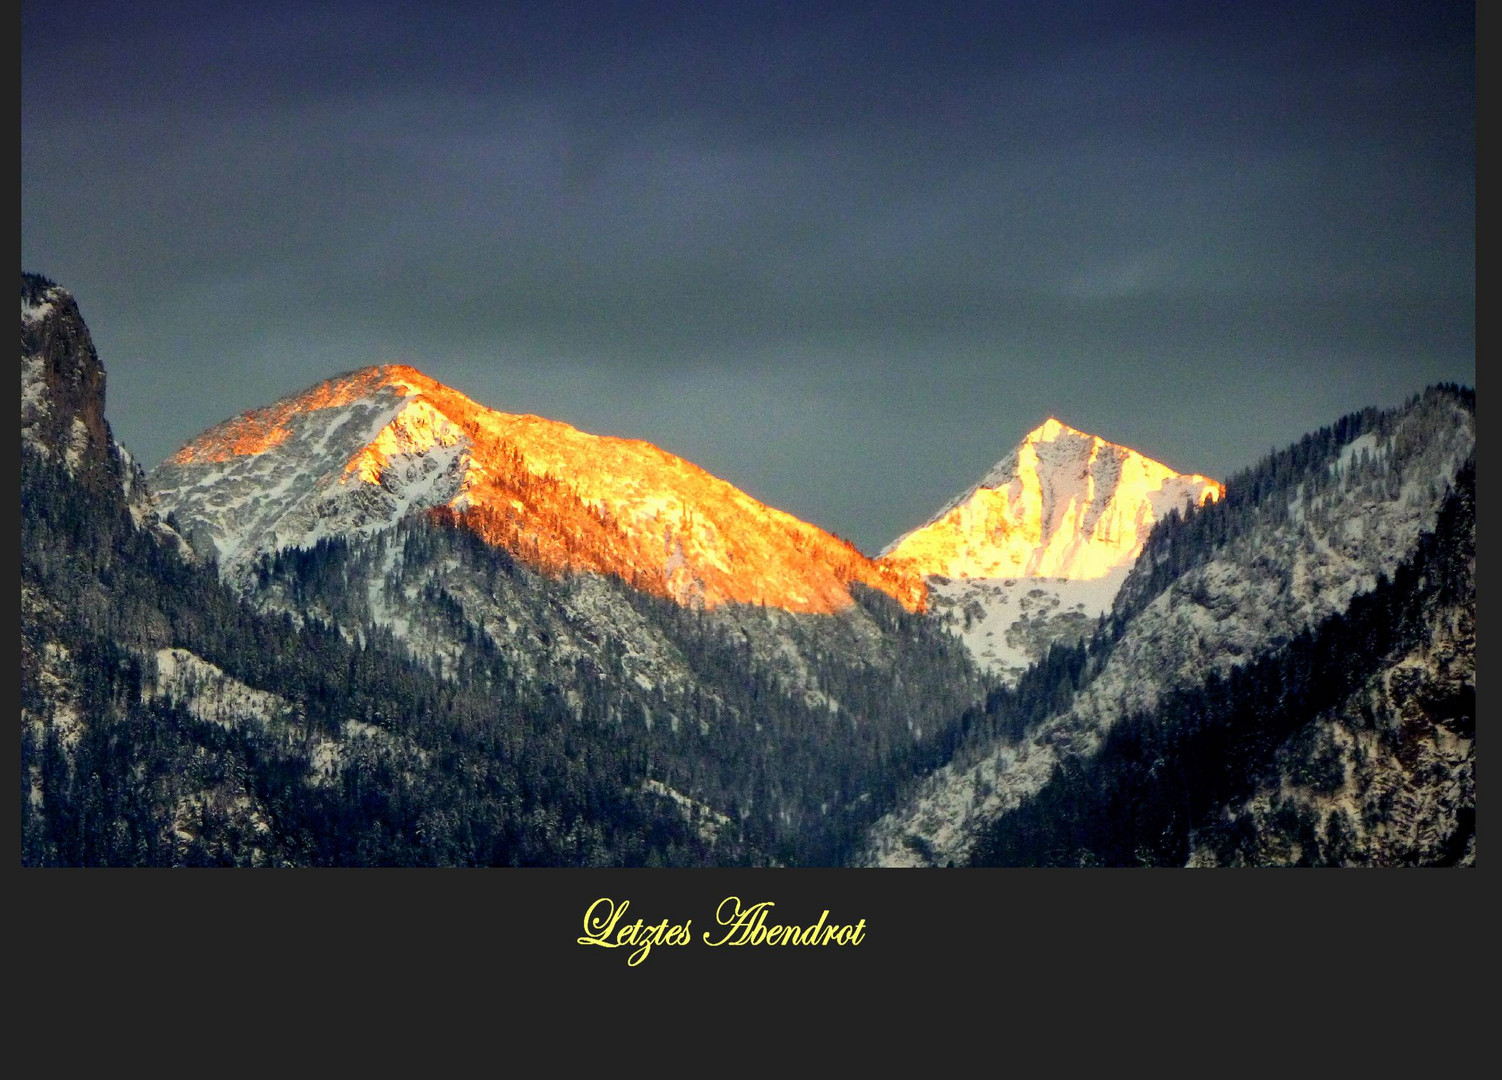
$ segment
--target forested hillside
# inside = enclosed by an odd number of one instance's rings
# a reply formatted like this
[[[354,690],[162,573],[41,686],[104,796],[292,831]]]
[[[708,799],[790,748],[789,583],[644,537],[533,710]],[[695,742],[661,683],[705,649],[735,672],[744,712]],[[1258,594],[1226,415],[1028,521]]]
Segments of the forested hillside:
[[[1396,573],[1278,651],[1243,668],[1167,694],[1153,712],[1135,713],[1114,725],[1093,758],[1066,757],[1043,788],[996,822],[976,845],[971,865],[1444,865],[1473,862],[1475,854],[1475,523],[1474,466],[1465,467],[1436,524]]]

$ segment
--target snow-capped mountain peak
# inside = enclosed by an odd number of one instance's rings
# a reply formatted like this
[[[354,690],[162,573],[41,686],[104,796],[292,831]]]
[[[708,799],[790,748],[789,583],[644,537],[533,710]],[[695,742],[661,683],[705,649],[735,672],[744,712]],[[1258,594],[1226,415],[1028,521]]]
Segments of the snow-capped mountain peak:
[[[432,512],[545,569],[609,573],[687,604],[760,603],[795,611],[830,612],[850,605],[849,583],[856,580],[892,594],[912,609],[924,606],[922,580],[869,560],[851,546],[810,524],[760,503],[731,485],[644,441],[591,435],[556,420],[493,411],[406,365],[384,365],[343,375],[216,426],[182,448],[152,474],[164,511],[172,511],[198,545],[212,549],[227,574],[246,568],[261,555],[284,547],[310,547],[324,536],[373,533],[413,513]]]
[[[998,461],[979,482],[955,497],[926,523],[895,541],[880,556],[884,564],[929,580],[931,610],[951,623],[979,662],[1004,674],[1016,674],[1040,656],[1051,643],[1080,637],[1110,605],[1156,521],[1177,508],[1221,497],[1223,485],[1199,474],[1182,474],[1137,452],[1049,418],[1022,438],[1012,453]]]
[[[1080,579],[1102,578],[1135,560],[1155,520],[1188,501],[1198,504],[1221,496],[1224,486],[1199,474],[1182,474],[1135,451],[1073,428],[1052,416],[1022,439],[1014,451],[996,463],[978,483],[959,495],[922,526],[902,536],[881,553],[884,559],[923,574],[959,578],[1057,577]]]

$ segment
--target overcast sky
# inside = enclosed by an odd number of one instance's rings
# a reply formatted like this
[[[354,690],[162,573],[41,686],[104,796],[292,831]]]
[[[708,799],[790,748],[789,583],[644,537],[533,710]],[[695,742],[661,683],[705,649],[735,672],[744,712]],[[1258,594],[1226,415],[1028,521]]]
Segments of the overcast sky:
[[[1169,463],[1222,478],[1353,408],[1397,403],[1435,380],[1475,383],[1474,7],[1468,3],[1194,3],[756,4],[83,4],[50,0],[22,8],[22,265],[73,290],[109,373],[107,414],[119,439],[150,467],[205,427],[339,372],[389,360],[409,363],[495,409],[557,417],[591,432],[645,438],[872,552],[925,519],[1049,415]]]

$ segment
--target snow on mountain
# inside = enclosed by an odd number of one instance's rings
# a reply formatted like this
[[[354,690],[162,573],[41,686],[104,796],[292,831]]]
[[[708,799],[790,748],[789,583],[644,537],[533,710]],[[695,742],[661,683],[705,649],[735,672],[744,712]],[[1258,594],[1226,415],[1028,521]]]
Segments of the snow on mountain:
[[[980,482],[954,499],[922,526],[897,539],[880,556],[893,564],[908,564],[921,573],[956,578],[1061,577],[1071,579],[1099,578],[1135,559],[1154,522],[1171,510],[1220,496],[1224,486],[1203,476],[1181,474],[1130,449],[1077,430],[1051,418],[1024,437],[1013,453],[996,464]]]
[[[1475,447],[1475,408],[1447,390],[1432,390],[1404,407],[1371,417],[1368,430],[1318,456],[1307,441],[1271,459],[1220,505],[1200,511],[1212,540],[1202,558],[1154,594],[1151,585],[1158,555],[1138,561],[1117,595],[1116,613],[1128,619],[1098,673],[1058,712],[1019,742],[993,744],[957,759],[927,778],[903,807],[883,819],[873,831],[868,861],[885,866],[963,863],[979,828],[1042,787],[1064,755],[1094,753],[1104,732],[1126,713],[1152,710],[1165,689],[1196,685],[1211,671],[1223,673],[1285,643],[1323,618],[1344,611],[1357,593],[1373,589],[1380,575],[1391,575],[1435,523],[1441,502]]]
[[[432,423],[431,410],[419,408],[406,418],[408,393],[399,379],[385,379],[377,368],[334,383],[322,384],[302,394],[218,425],[178,451],[150,475],[162,512],[174,514],[198,549],[217,558],[223,570],[236,567],[261,553],[286,546],[312,546],[322,535],[367,532],[389,526],[407,508],[441,504],[458,493],[458,477],[452,472],[452,453],[444,453],[460,436],[451,424]],[[395,457],[384,483],[367,483],[344,467],[379,438]],[[432,452],[416,460],[413,434]],[[405,456],[397,448],[403,440],[409,443]]]
[[[253,688],[227,674],[217,666],[184,648],[161,648],[154,653],[155,680],[145,683],[142,693],[143,701],[160,695],[180,703],[199,719],[225,726],[232,726],[249,718],[264,725],[294,715],[293,705],[280,696]]]
[[[1013,677],[1041,656],[1051,642],[1081,638],[1109,607],[1156,521],[1173,510],[1221,497],[1224,485],[1203,476],[1181,474],[1130,449],[1077,430],[1051,418],[1030,433],[978,483],[952,500],[926,523],[896,540],[881,553],[882,563],[929,579],[931,610],[960,634],[979,663],[998,673]]]
[[[646,442],[591,435],[554,420],[492,411],[409,367],[388,364],[341,376],[226,422],[190,442],[155,470],[151,478],[163,511],[172,513],[199,547],[213,553],[228,576],[242,572],[263,554],[290,547],[309,547],[327,535],[371,535],[416,512],[431,511],[544,569],[608,573],[688,605],[764,604],[801,612],[831,612],[849,608],[851,581],[886,591],[914,610],[925,603],[922,581],[898,569],[881,566],[823,530],[760,503],[721,479]]]
[[[142,701],[164,698],[181,706],[198,719],[229,730],[248,725],[290,740],[304,720],[300,707],[280,695],[251,687],[186,648],[174,647],[155,650],[149,666],[153,676],[142,684]],[[379,727],[357,720],[343,720],[335,738],[321,731],[306,745],[310,764],[309,782],[316,786],[334,783],[351,748],[362,740],[391,741],[390,735]]]
[[[979,665],[1010,683],[1055,643],[1071,644],[1089,635],[1102,615],[1110,612],[1113,600],[1131,568],[1124,565],[1101,577],[1078,580],[1059,577],[952,579],[941,577],[928,577],[929,611],[958,635]]]

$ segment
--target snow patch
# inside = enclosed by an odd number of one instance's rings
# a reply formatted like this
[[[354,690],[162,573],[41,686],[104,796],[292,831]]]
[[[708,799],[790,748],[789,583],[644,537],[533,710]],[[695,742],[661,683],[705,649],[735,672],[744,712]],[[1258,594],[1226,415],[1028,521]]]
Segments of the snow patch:
[[[22,355],[21,362],[21,417],[23,422],[48,415],[51,410],[51,401],[47,389],[44,358],[40,354]]]
[[[80,416],[74,416],[70,424],[68,444],[64,452],[64,459],[70,469],[76,469],[88,447],[90,443],[90,434],[86,425]]]
[[[961,639],[978,665],[1011,683],[1044,655],[1051,644],[1072,644],[1092,634],[1100,617],[1108,614],[1130,567],[1122,567],[1101,578],[1080,580],[1057,578],[951,579],[939,577],[928,578],[930,612]]]
[[[183,648],[162,648],[155,653],[157,674],[154,683],[144,683],[142,690],[143,701],[162,696],[181,705],[199,719],[229,728],[248,721],[264,726],[275,720],[288,718],[294,711],[290,702],[278,695],[256,689],[225,673],[221,668]]]
[[[30,303],[26,297],[21,298],[21,323],[36,323],[47,317],[54,311],[54,303],[49,299],[36,304]],[[55,290],[49,289],[44,295],[51,296],[55,294]]]
[[[720,830],[730,825],[730,817],[699,801],[691,798],[655,779],[646,779],[642,785],[642,790],[649,794],[672,801],[681,813],[685,821],[696,825],[700,837],[707,842],[714,842]]]

